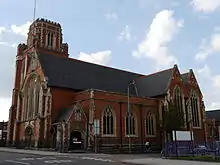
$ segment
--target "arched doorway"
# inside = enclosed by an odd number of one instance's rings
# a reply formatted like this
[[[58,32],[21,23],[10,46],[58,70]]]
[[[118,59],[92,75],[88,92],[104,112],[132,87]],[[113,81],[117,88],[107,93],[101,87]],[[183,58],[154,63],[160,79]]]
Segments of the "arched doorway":
[[[31,126],[27,126],[25,130],[25,139],[26,145],[27,147],[31,147],[32,146],[32,142],[33,130]]]
[[[80,131],[72,131],[70,135],[69,150],[77,150],[82,149],[83,145],[83,141],[82,134]]]

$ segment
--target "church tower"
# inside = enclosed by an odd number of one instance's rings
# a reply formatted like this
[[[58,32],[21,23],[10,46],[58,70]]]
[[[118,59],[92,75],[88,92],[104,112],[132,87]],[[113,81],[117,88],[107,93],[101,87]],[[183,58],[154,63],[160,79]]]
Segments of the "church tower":
[[[21,120],[22,113],[21,115],[22,109],[22,98],[21,89],[25,80],[25,78],[28,72],[28,68],[32,58],[34,57],[32,55],[35,50],[38,52],[53,55],[58,55],[67,58],[69,57],[68,50],[68,44],[63,42],[63,38],[61,25],[58,23],[41,18],[41,19],[38,18],[31,24],[29,30],[27,39],[27,43],[19,44],[17,48],[16,63],[16,70],[13,90],[12,97],[12,104],[9,111],[8,130],[7,140],[8,146],[16,142],[19,134],[19,125],[22,119]]]
[[[63,43],[63,38],[61,25],[58,23],[41,18],[40,20],[39,18],[33,22],[30,26],[28,34],[27,43],[27,47],[31,47],[33,46],[38,50],[42,50],[47,51],[53,53],[60,53],[58,54],[64,56],[68,57],[68,45],[67,43]]]

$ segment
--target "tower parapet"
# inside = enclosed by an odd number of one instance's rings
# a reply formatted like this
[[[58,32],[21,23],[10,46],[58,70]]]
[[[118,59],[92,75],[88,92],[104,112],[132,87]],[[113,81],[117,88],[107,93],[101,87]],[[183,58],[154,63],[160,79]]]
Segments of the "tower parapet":
[[[19,56],[23,54],[23,52],[29,47],[24,43],[20,43],[17,48],[17,56]]]
[[[68,57],[68,45],[67,43],[63,43],[63,38],[61,25],[59,23],[42,18],[38,18],[30,25],[27,42],[27,46],[30,47],[30,46],[34,46],[38,49],[41,49],[50,51],[59,52],[62,54],[63,54]]]

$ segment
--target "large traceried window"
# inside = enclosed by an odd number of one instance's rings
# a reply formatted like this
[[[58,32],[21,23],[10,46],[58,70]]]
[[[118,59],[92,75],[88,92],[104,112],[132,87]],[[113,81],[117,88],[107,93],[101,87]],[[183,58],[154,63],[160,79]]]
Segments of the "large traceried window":
[[[24,97],[24,120],[27,120],[32,119],[38,115],[39,111],[39,107],[40,91],[40,82],[38,77],[36,76],[32,76],[27,83],[26,88],[25,86]]]
[[[200,127],[200,121],[199,114],[198,99],[197,95],[195,90],[192,90],[191,93],[190,102],[191,100],[191,111],[192,121],[193,127]]]
[[[102,118],[103,126],[103,135],[114,135],[115,121],[115,117],[112,109],[110,108],[112,107],[108,107],[104,110]]]
[[[155,115],[151,113],[148,113],[146,117],[146,136],[155,136],[156,134],[156,124]]]
[[[180,87],[176,86],[178,87],[175,87],[174,94],[174,102],[180,114],[184,114],[183,109],[183,105],[182,96],[181,92]],[[184,116],[181,121],[181,125],[184,126]]]
[[[126,128],[125,126],[126,130],[125,131],[126,135],[131,135],[133,136],[137,134],[137,129],[136,131],[137,125],[137,119],[135,114],[134,116],[134,112],[128,113],[127,111],[125,118],[125,122]]]

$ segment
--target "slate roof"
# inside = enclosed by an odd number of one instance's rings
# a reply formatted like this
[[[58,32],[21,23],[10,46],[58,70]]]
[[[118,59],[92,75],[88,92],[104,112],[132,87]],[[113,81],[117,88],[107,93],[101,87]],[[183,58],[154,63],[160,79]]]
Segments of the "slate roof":
[[[141,78],[138,78],[136,81],[138,93],[139,94],[142,96],[154,97],[157,96],[163,95],[167,92],[169,85],[170,80],[172,76],[173,69],[169,69],[162,71],[149,75],[145,76]]]
[[[187,83],[188,81],[188,77],[189,73],[188,72],[186,73],[181,74],[181,77],[184,83]]]
[[[146,96],[150,97],[165,94],[166,90],[167,90],[170,79],[172,73],[172,69],[165,70],[157,73],[145,76],[140,74],[124,71],[112,68],[99,65],[81,61],[74,59],[70,59],[54,55],[50,55],[46,54],[38,53],[38,57],[43,71],[45,76],[48,77],[48,85],[56,87],[67,88],[76,90],[99,89],[114,92],[127,93],[127,89],[128,85],[131,81],[136,80],[137,88],[139,96]]]
[[[48,85],[51,86],[67,88],[78,90],[84,90],[93,88],[94,89],[100,89],[108,91],[120,92],[125,93],[127,90],[127,84],[141,75],[139,74],[118,70],[103,66],[85,62],[73,59],[70,59],[53,55],[39,54],[39,60],[44,73],[47,78],[48,76]]]
[[[220,110],[208,110],[210,111],[206,111],[206,116],[209,118],[213,118],[217,121],[220,122]]]
[[[71,107],[67,107],[69,108],[64,108],[60,110],[56,119],[55,120],[54,122],[53,120],[54,123],[59,122],[67,121],[71,114],[73,110],[73,108]]]

